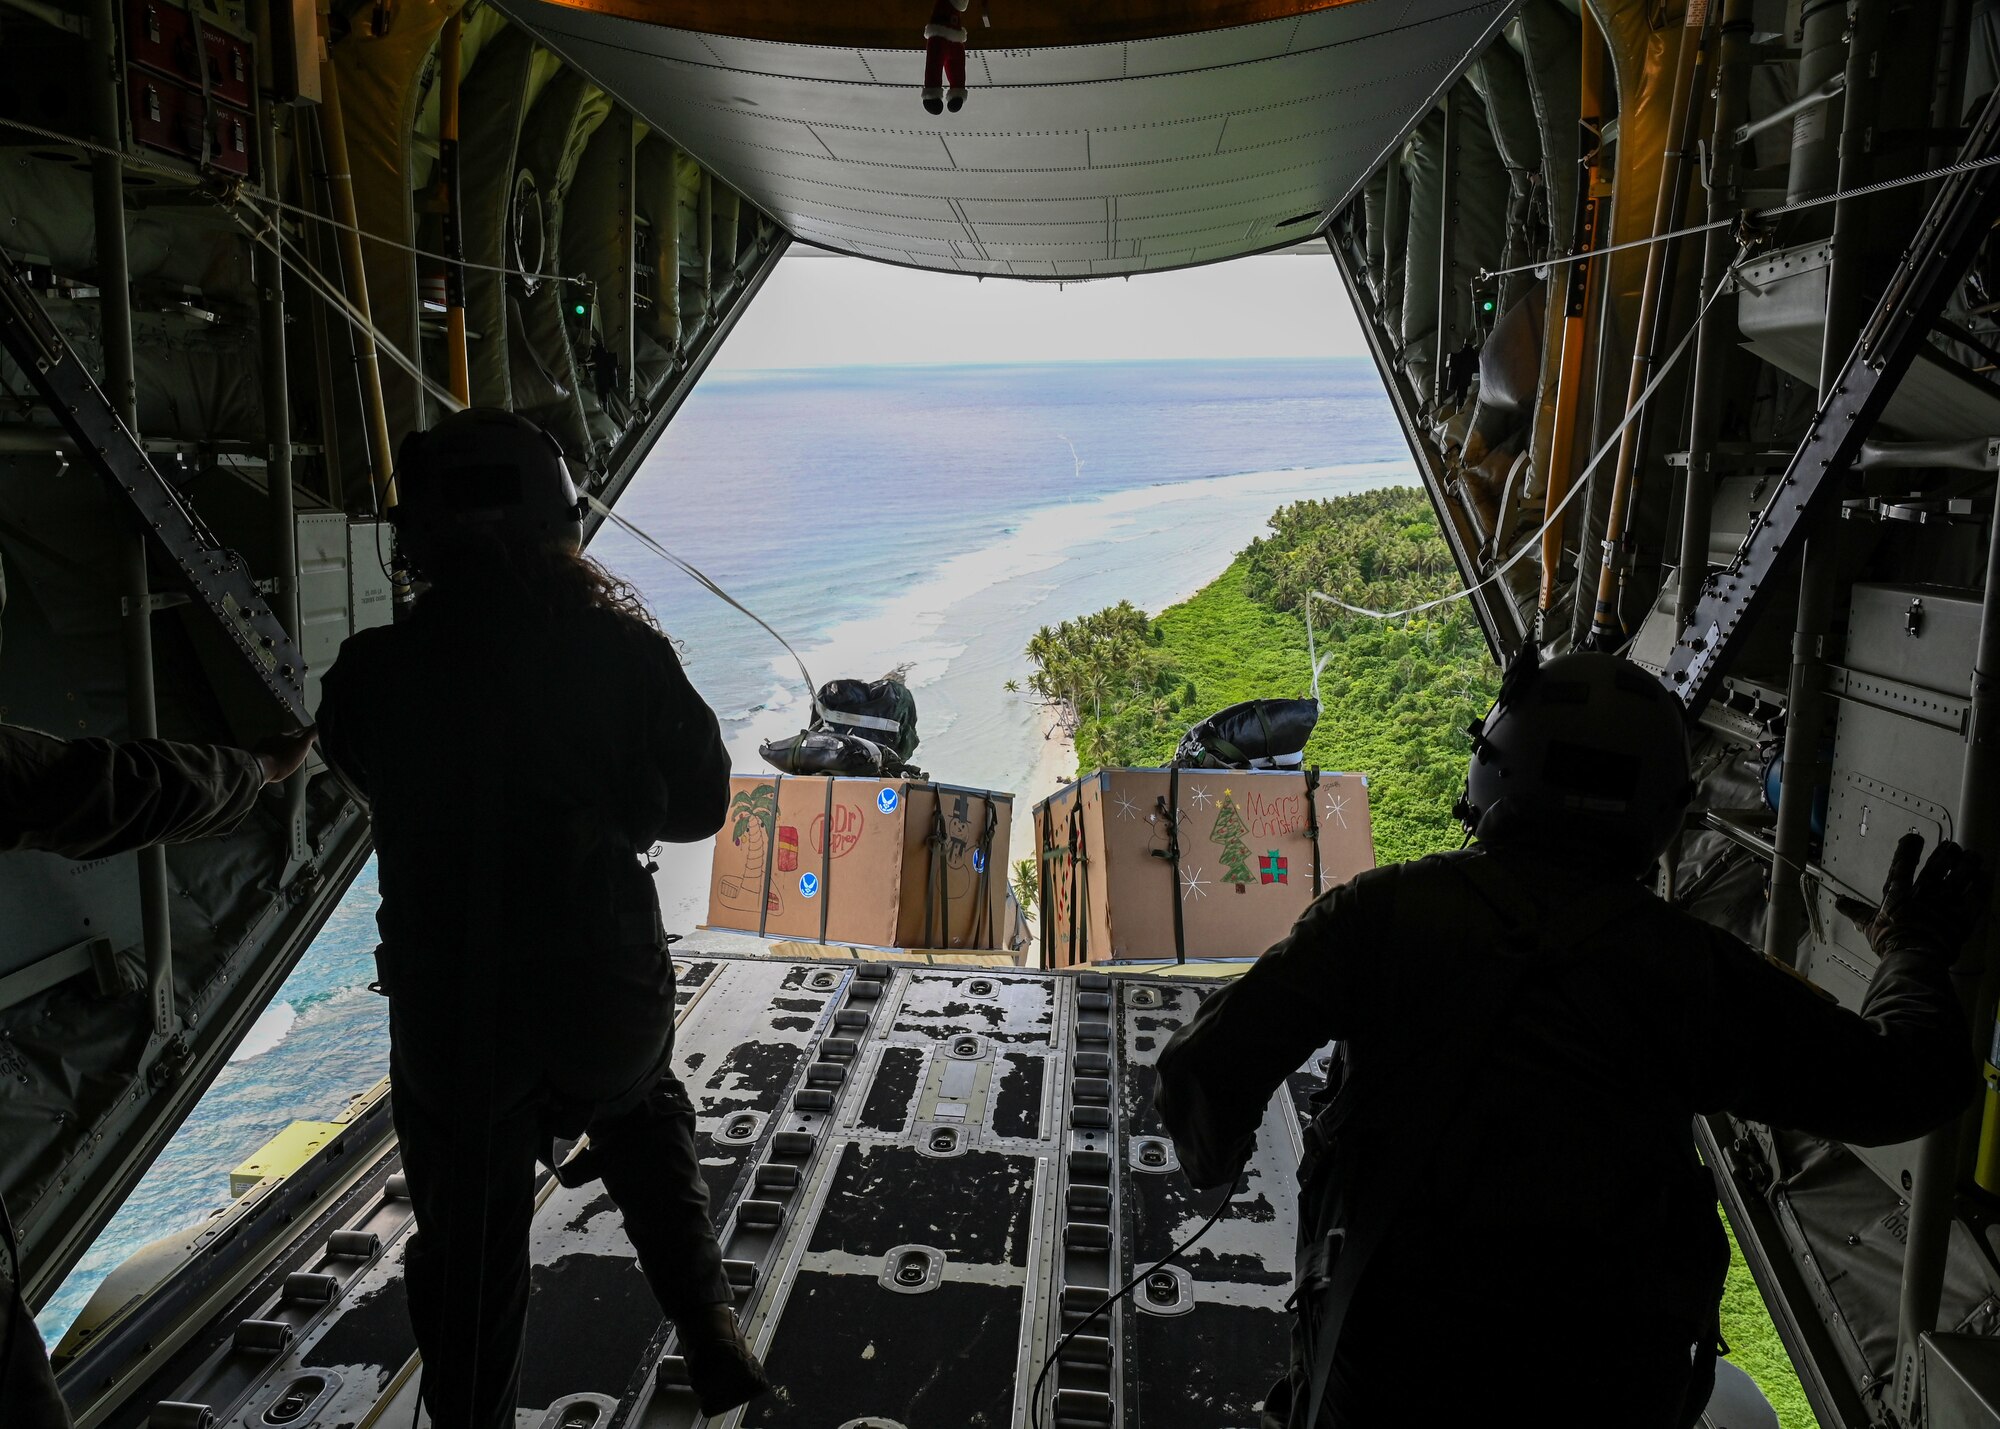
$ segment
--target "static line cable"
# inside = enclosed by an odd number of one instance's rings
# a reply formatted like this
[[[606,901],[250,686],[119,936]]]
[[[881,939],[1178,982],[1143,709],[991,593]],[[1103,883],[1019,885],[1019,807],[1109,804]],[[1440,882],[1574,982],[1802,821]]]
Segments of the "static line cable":
[[[591,285],[588,278],[551,273],[531,273],[519,268],[452,258],[360,227],[347,225],[335,218],[241,186],[240,181],[232,180],[235,201],[268,205],[309,220],[354,233],[365,240],[462,268],[520,277],[528,281]],[[13,118],[0,118],[0,128],[16,129],[56,143],[119,159],[126,167],[186,183],[190,177],[186,171],[131,154],[127,151]]]
[[[342,290],[295,247],[269,215],[264,215],[266,228],[259,230],[238,212],[232,215],[249,236],[272,252],[356,330],[370,334],[377,348],[414,379],[448,411],[462,410],[464,406],[451,391],[434,380],[349,301]]]
[[[1385,612],[1351,604],[1316,590],[1308,591],[1307,607],[1316,599],[1356,614],[1382,620],[1393,620],[1425,612],[1469,597],[1483,587],[1493,583],[1539,546],[1540,537],[1547,533],[1581,492],[1589,488],[1591,475],[1606,456],[1613,451],[1625,430],[1633,423],[1690,346],[1705,313],[1730,286],[1730,274],[1725,274],[1689,325],[1683,337],[1656,372],[1618,426],[1614,428],[1574,480],[1568,493],[1547,516],[1540,529],[1524,538],[1512,556],[1480,580],[1453,593],[1403,609]]]
[[[1234,1199],[1244,1168],[1239,1168],[1224,1188],[1224,1192],[1215,1208],[1198,1228],[1157,1261],[1138,1273],[1092,1308],[1076,1325],[1061,1337],[1045,1362],[1036,1380],[1030,1404],[1032,1429],[1041,1429],[1041,1397],[1044,1384],[1050,1372],[1060,1360],[1063,1351],[1074,1339],[1120,1300],[1128,1296],[1140,1285],[1188,1250],[1214,1226]]]
[[[1733,226],[1745,221],[1759,222],[1792,213],[1903,187],[1922,184],[2000,164],[2000,155],[1963,161],[1896,178],[1761,209],[1746,209],[1733,218],[1714,220],[1624,242],[1556,256],[1544,260],[1498,269],[1480,269],[1473,281],[1482,282],[1518,273],[1539,273],[1562,266]]]
[[[1318,592],[1310,592],[1305,604],[1305,617],[1307,629],[1312,698],[1317,703],[1321,702],[1320,679],[1326,665],[1332,660],[1334,651],[1331,647],[1323,656],[1317,652],[1311,596]]]
[[[545,282],[593,286],[590,279],[573,275],[528,271],[523,268],[452,257],[370,231],[357,225],[349,225],[332,216],[264,194],[252,194],[245,190],[242,197],[247,203],[267,205],[315,222],[354,233],[364,240],[463,269],[488,272],[535,282]]]
[[[286,266],[293,267],[315,291],[356,329],[373,332],[378,348],[419,382],[437,400],[453,412],[463,407],[454,394],[437,383],[360,314],[338,289],[302,255],[288,256],[284,250],[293,246],[278,226],[267,218],[267,231],[257,231],[238,213],[237,220],[254,239],[271,249]],[[633,536],[640,543],[769,633],[792,657],[805,684],[808,703],[818,713],[817,686],[800,655],[778,631],[695,566],[680,557],[594,495],[585,494],[590,506]]]
[[[818,687],[798,652],[774,627],[730,594],[701,570],[669,550],[654,538],[593,494],[586,494],[585,498],[592,509],[624,530],[651,552],[668,562],[703,588],[762,628],[792,657],[804,682],[809,704],[816,713],[820,710],[817,698]]]

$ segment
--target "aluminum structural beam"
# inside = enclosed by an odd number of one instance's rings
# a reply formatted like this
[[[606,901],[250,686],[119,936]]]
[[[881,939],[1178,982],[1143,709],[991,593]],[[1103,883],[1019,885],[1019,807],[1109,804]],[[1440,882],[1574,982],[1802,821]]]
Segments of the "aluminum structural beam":
[[[1737,652],[1737,636],[1771,597],[1780,566],[1839,495],[1840,477],[1852,464],[2000,213],[2000,164],[1952,173],[1926,214],[1782,478],[1729,566],[1709,576],[1676,642],[1663,676],[1693,715],[1714,697]],[[1959,158],[1960,163],[2000,156],[2000,92],[1989,98]]]
[[[0,343],[34,385],[82,453],[131,506],[142,526],[183,574],[195,601],[205,608],[269,694],[301,725],[311,723],[305,704],[305,663],[293,640],[260,593],[242,556],[224,547],[151,460],[70,345],[48,319],[10,261],[0,258]]]

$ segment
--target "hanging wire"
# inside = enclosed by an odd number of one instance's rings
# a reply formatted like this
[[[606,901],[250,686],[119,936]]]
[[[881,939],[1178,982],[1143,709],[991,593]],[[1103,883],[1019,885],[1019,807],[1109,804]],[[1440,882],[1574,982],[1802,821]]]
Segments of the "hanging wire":
[[[292,246],[281,230],[267,215],[267,228],[260,232],[238,213],[237,221],[253,239],[271,250],[355,328],[372,333],[378,347],[452,411],[462,410],[464,405],[450,391],[440,386],[368,321],[304,255],[288,255],[285,250]],[[682,558],[596,496],[584,494],[589,506],[719,599],[767,632],[792,658],[802,678],[809,706],[818,713],[817,685],[800,654],[779,631],[696,566]]]
[[[773,626],[733,596],[700,569],[671,551],[649,534],[594,495],[586,494],[585,499],[593,510],[625,531],[651,552],[672,565],[713,595],[742,614],[764,630],[791,656],[804,682],[808,702],[817,714],[821,711],[817,699],[818,686],[798,652]]]
[[[1612,245],[1499,269],[1481,269],[1473,279],[1477,283],[1519,273],[1538,273],[1569,264],[1733,226],[1744,221],[1757,222],[1829,204],[1935,180],[2000,164],[2000,155],[1950,164],[1903,176],[1762,209],[1749,209],[1730,219],[1714,220]],[[363,240],[466,269],[520,277],[528,281],[588,285],[589,279],[573,275],[529,271],[501,264],[489,264],[429,250],[274,197],[241,190],[236,196],[246,201],[268,205],[310,221],[357,234]],[[185,182],[187,171],[132,155],[126,151],[15,118],[0,118],[0,127],[15,129],[50,141],[117,158],[128,167]]]
[[[382,353],[414,379],[448,411],[457,412],[466,406],[449,389],[438,383],[392,341],[347,298],[342,288],[318,269],[286,236],[274,217],[264,214],[265,226],[259,229],[237,209],[230,214],[247,235],[272,253],[358,331],[368,334]]]
[[[1356,614],[1382,620],[1395,620],[1434,609],[1468,598],[1483,587],[1493,583],[1539,546],[1539,538],[1551,530],[1570,504],[1589,486],[1589,479],[1599,464],[1615,447],[1626,429],[1633,423],[1690,346],[1706,312],[1730,286],[1733,270],[1723,275],[1680,340],[1615,429],[1608,436],[1574,480],[1568,493],[1548,514],[1540,529],[1523,539],[1513,555],[1480,580],[1453,593],[1400,610],[1382,611],[1352,604],[1317,590],[1307,592],[1307,609],[1315,599]]]
[[[353,225],[348,225],[329,215],[239,186],[238,180],[234,199],[264,205],[337,229],[355,234],[364,240],[466,269],[516,276],[528,281],[588,285],[588,278],[554,273],[530,272],[521,268],[479,262],[432,251]],[[120,159],[126,167],[187,183],[189,177],[186,171],[89,140],[13,118],[0,118],[0,128],[16,129],[53,142]]]
[[[1909,186],[1918,185],[2000,164],[2000,155],[1983,158],[1962,161],[1895,178],[1761,209],[1747,209],[1731,218],[1710,221],[1602,247],[1566,254],[1535,262],[1491,270],[1481,269],[1474,279],[1477,283],[1519,273],[1538,273],[1570,264],[1734,226],[1746,222],[1756,223],[1801,211]]]
[[[1313,616],[1311,592],[1305,603],[1305,617],[1307,629],[1312,698],[1317,704],[1321,701],[1320,678],[1326,665],[1332,660],[1334,652],[1331,648],[1323,655],[1317,653]]]
[[[379,350],[423,385],[424,389],[452,412],[465,407],[452,392],[438,384],[358,310],[329,278],[296,249],[272,216],[265,214],[265,226],[261,231],[238,211],[231,214],[252,239],[269,249],[358,331],[371,333]],[[637,539],[642,545],[766,631],[791,656],[803,680],[809,705],[818,712],[817,685],[798,652],[775,628],[723,588],[707,574],[675,553],[594,495],[584,495],[590,507]]]
[[[292,246],[274,220],[266,214],[266,228],[260,231],[238,212],[233,215],[249,236],[277,255],[282,263],[294,271],[358,331],[371,332],[378,347],[451,411],[462,410],[464,405],[448,390],[439,385],[360,313],[334,284],[302,254],[286,254]],[[735,597],[699,568],[679,556],[593,494],[584,493],[589,506],[724,603],[738,611],[769,634],[791,656],[804,683],[808,705],[818,714],[817,685],[802,657],[777,629]]]

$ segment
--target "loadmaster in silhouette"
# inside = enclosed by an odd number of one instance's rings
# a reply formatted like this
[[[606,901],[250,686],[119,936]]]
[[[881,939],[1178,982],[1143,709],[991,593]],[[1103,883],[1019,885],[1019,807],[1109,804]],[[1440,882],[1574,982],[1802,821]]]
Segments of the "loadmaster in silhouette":
[[[589,1134],[589,1148],[558,1171],[568,1185],[602,1177],[661,1309],[674,1321],[693,1390],[711,1417],[763,1391],[763,1372],[739,1333],[697,1159],[692,1103],[671,1070],[676,981],[645,853],[657,843],[706,840],[723,822],[729,766],[716,721],[636,595],[580,554],[582,506],[552,436],[508,411],[473,408],[403,442],[396,476],[399,553],[428,587],[405,620],[352,636],[325,677],[319,729],[328,760],[371,806],[381,887],[379,975],[390,1000],[392,1107],[418,1231],[404,1263],[411,1317],[424,1364],[423,1399],[439,1429],[512,1429],[521,1374],[537,1160],[556,1139]]]
[[[1494,1422],[1535,1400],[1535,1423],[1675,1429],[1692,1424],[1710,1397],[1728,1248],[1691,1130],[1695,1114],[1723,1112],[1865,1146],[1907,1141],[1956,1117],[1978,1087],[1976,1063],[1947,971],[1983,904],[1982,879],[1957,845],[1941,842],[1919,874],[1920,837],[1898,844],[1879,908],[1843,900],[1881,958],[1862,1012],[1849,1012],[1728,934],[1655,897],[1643,880],[1680,829],[1693,789],[1681,704],[1649,673],[1610,654],[1569,654],[1542,664],[1532,643],[1511,663],[1492,713],[1473,727],[1475,748],[1459,813],[1473,846],[1367,872],[1316,900],[1288,935],[1177,1033],[1160,1055],[1157,1103],[1197,1187],[1232,1182],[1245,1162],[1272,1092],[1319,1046],[1339,1045],[1303,1162],[1292,1365],[1266,1401],[1265,1429]]]

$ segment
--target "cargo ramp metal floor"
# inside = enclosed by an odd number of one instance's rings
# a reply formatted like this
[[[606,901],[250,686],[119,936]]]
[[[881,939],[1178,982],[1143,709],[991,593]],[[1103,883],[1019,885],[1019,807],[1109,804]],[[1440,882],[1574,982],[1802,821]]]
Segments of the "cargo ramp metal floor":
[[[1054,1342],[1112,1287],[1167,1253],[1215,1204],[1188,1186],[1150,1104],[1157,1050],[1219,984],[1209,979],[681,954],[677,1065],[699,1105],[702,1160],[739,1310],[778,1392],[713,1424],[814,1429],[993,1429],[1030,1423],[1030,1397]],[[411,1224],[379,1095],[308,1165],[250,1195],[229,1229],[210,1231],[164,1283],[101,1323],[61,1371],[84,1426],[212,1424],[245,1428],[410,1426],[418,1381],[400,1270]],[[1043,1425],[1248,1429],[1286,1352],[1299,1113],[1320,1069],[1317,1057],[1272,1104],[1241,1192],[1201,1243],[1073,1341],[1044,1385]],[[677,1429],[703,1422],[609,1198],[597,1184],[569,1190],[545,1177],[537,1220],[521,1429]]]

